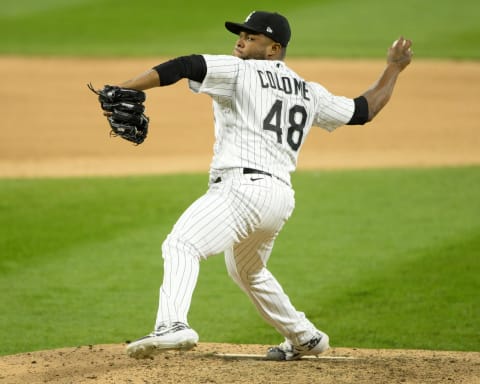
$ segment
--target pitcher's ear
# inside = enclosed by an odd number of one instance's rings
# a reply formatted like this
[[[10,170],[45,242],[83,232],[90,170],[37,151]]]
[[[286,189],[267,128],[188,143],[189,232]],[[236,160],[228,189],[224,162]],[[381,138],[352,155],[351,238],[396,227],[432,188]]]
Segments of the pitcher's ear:
[[[270,56],[277,59],[281,59],[283,54],[282,53],[283,48],[280,43],[274,42],[270,45],[269,50]]]

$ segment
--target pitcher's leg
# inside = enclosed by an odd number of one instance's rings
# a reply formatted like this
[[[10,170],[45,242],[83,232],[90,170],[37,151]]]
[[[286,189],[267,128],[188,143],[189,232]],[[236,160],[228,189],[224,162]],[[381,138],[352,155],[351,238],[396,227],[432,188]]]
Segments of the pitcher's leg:
[[[162,324],[170,324],[177,321],[187,324],[187,316],[190,306],[193,293],[198,279],[200,256],[193,246],[183,240],[170,234],[162,246],[162,252],[164,259],[164,269],[163,282],[160,288],[159,297],[159,305],[156,319],[155,330]]]
[[[179,219],[165,241],[162,246],[162,253],[164,260],[164,276],[160,291],[159,303],[156,321],[156,327],[163,323],[179,322],[187,323],[187,317],[192,297],[198,278],[200,260],[222,252],[233,244],[238,237],[238,219],[232,211],[227,195],[222,189],[227,187],[222,186],[216,191],[210,191],[191,205]]]
[[[161,288],[157,315],[154,332],[131,343],[127,348],[127,355],[137,358],[145,358],[169,349],[187,350],[193,347],[198,341],[198,335],[188,324],[187,317],[191,302],[192,296],[198,277],[200,259],[219,253],[234,243],[236,231],[228,201],[223,195],[210,191],[189,207],[176,223],[172,231],[162,245],[162,252],[164,260],[164,276]]]
[[[300,344],[311,338],[316,329],[314,325],[305,317],[304,313],[297,311],[277,280],[265,267],[273,245],[273,238],[257,233],[225,252],[225,258],[228,272],[231,277],[245,292],[250,298],[263,318],[287,339],[296,344]]]

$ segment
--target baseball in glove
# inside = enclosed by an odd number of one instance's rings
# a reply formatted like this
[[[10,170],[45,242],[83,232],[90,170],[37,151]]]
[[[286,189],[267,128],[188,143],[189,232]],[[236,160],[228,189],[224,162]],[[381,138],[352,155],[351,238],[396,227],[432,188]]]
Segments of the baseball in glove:
[[[143,103],[146,99],[145,92],[116,86],[105,85],[101,90],[96,90],[91,83],[87,85],[89,89],[97,95],[102,109],[106,112],[107,119],[111,128],[111,135],[120,137],[136,144],[141,144],[145,139],[148,132],[149,118],[144,114],[145,108]]]

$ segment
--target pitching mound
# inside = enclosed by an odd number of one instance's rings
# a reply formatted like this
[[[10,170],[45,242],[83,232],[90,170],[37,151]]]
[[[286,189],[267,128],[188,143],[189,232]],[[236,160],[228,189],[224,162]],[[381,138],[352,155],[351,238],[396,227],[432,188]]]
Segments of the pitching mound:
[[[261,358],[267,347],[259,345],[238,345],[202,343],[190,352],[169,352],[162,354],[151,360],[135,360],[125,356],[125,345],[100,345],[35,352],[18,355],[7,356],[0,358],[0,382],[7,384],[20,383],[166,383],[273,383],[370,383],[478,383],[480,375],[480,352],[449,352],[406,350],[375,350],[334,348],[317,358],[305,358],[300,361],[290,362],[276,362],[266,361]]]

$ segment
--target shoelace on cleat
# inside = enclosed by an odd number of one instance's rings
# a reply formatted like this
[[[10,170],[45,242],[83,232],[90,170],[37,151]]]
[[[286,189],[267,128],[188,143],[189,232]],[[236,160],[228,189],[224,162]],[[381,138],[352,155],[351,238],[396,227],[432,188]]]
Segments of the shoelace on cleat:
[[[189,329],[189,327],[185,324],[181,322],[174,322],[169,326],[165,325],[161,325],[154,331],[149,335],[152,336],[160,336],[166,334],[177,332],[185,329]]]

